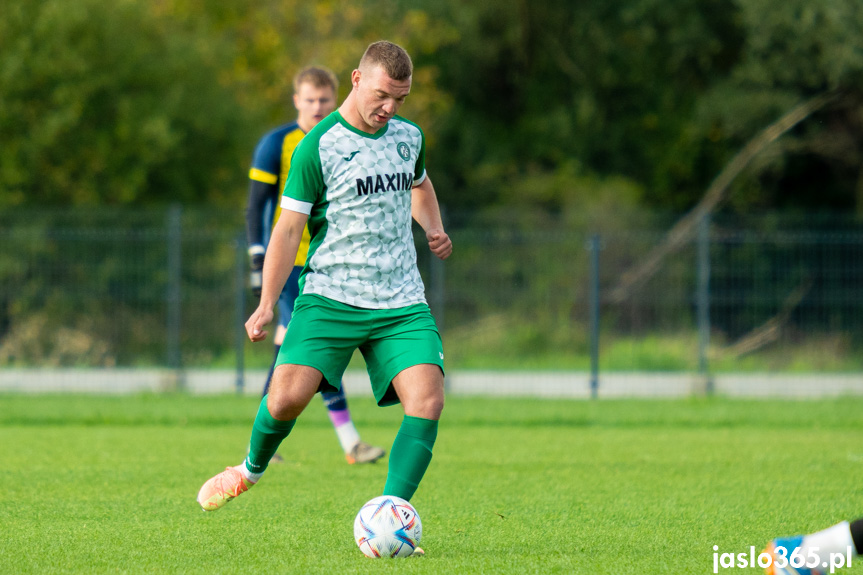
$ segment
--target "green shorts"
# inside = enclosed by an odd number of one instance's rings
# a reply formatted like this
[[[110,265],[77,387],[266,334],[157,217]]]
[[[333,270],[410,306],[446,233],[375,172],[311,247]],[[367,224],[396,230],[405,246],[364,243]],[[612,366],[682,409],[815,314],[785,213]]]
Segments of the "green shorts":
[[[355,307],[321,296],[310,294],[298,296],[276,364],[293,364],[313,367],[324,375],[320,391],[335,391],[341,387],[341,379],[355,349],[359,348],[365,360],[375,398],[380,406],[400,403],[392,384],[393,378],[404,369],[421,364],[435,364],[443,371],[443,352],[441,339],[434,320],[426,303],[395,309],[367,309]]]

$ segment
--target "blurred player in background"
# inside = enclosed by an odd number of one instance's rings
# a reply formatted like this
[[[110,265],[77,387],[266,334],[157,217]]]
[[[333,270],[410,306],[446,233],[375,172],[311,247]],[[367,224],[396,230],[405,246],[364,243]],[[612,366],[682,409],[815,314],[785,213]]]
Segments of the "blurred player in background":
[[[781,563],[789,565],[781,569],[772,564],[766,571],[770,575],[819,575],[834,571],[836,566],[847,567],[851,559],[859,555],[863,549],[863,518],[851,522],[845,521],[813,534],[776,539],[770,542],[766,550],[776,560],[779,555],[783,556]],[[801,561],[806,565],[813,565],[812,569],[806,566],[795,568],[788,562],[792,555],[796,555],[798,565]],[[843,565],[833,565],[828,559],[843,559]]]
[[[271,230],[281,213],[279,201],[287,179],[294,150],[304,135],[336,108],[337,80],[332,72],[321,67],[303,68],[293,79],[293,103],[298,113],[296,121],[279,127],[266,134],[257,145],[249,175],[250,183],[246,214],[249,251],[251,262],[251,287],[255,296],[260,298],[263,261]],[[384,456],[384,449],[363,442],[352,420],[343,389],[321,393],[342,448],[349,463],[372,463]],[[309,250],[309,232],[306,226],[295,258],[294,267],[278,299],[278,325],[274,334],[275,354],[262,395],[267,395],[278,355],[294,309],[294,304],[299,292],[298,280]],[[274,453],[274,461],[280,461],[281,457]]]
[[[355,348],[364,355],[375,398],[381,407],[401,403],[404,415],[390,452],[383,494],[411,500],[430,464],[444,402],[443,349],[439,332],[429,309],[417,265],[412,220],[423,228],[431,253],[444,260],[452,254],[452,242],[444,230],[435,190],[425,170],[425,138],[418,126],[396,115],[410,91],[413,69],[409,55],[398,45],[383,41],[370,44],[351,76],[352,90],[339,109],[315,126],[298,145],[281,202],[282,214],[274,229],[264,265],[261,302],[245,325],[252,342],[263,341],[269,334],[263,329],[274,318],[272,310],[287,279],[306,224],[311,234],[311,251],[299,283],[301,291],[275,369],[269,393],[262,401],[252,428],[249,453],[245,461],[214,476],[202,486],[196,499],[204,510],[217,510],[258,482],[280,444],[289,435],[297,419],[319,389],[337,387]],[[323,495],[333,486],[330,480],[322,478]]]

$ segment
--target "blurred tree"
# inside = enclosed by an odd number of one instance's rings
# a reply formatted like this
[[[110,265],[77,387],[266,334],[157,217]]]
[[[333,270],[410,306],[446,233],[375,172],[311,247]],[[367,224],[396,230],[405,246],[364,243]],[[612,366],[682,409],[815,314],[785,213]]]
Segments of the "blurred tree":
[[[797,104],[825,91],[837,91],[840,96],[834,103],[803,123],[758,158],[755,166],[744,175],[732,190],[731,203],[735,210],[762,209],[839,211],[855,209],[863,215],[863,35],[863,4],[857,0],[832,0],[814,3],[803,0],[748,0],[739,2],[741,26],[746,39],[739,62],[728,76],[720,78],[699,104],[698,127],[722,146],[716,160],[727,160],[746,140]]]
[[[455,18],[460,40],[444,47],[435,56],[441,63],[441,83],[453,90],[455,104],[441,135],[452,189],[470,189],[464,201],[480,206],[501,200],[500,188],[530,172],[555,171],[573,159],[581,161],[583,171],[633,179],[645,188],[644,200],[672,211],[693,203],[706,177],[692,166],[697,163],[689,128],[698,98],[715,78],[725,75],[736,60],[741,41],[731,0],[683,0],[671,4],[658,0],[571,2],[560,0],[532,3],[522,0],[510,0],[484,5],[451,0],[439,4],[438,16]]]
[[[245,172],[255,140],[265,129],[292,117],[291,80],[298,68],[315,62],[334,69],[342,83],[340,97],[347,95],[349,74],[367,44],[383,37],[403,44],[414,56],[416,87],[403,112],[426,128],[430,168],[443,201],[452,209],[520,205],[552,213],[575,212],[591,205],[591,182],[613,182],[637,193],[620,194],[621,204],[677,213],[691,209],[726,163],[758,132],[798,104],[827,89],[840,90],[842,97],[761,153],[730,189],[730,209],[863,208],[863,34],[863,4],[857,0],[677,0],[610,0],[476,3],[463,0],[315,0],[219,0],[27,1],[8,0],[0,27],[0,205],[59,203],[160,203],[171,200],[238,206],[244,201]]]
[[[352,0],[317,0],[313,2],[298,0],[241,0],[233,2],[218,0],[159,0],[153,6],[154,12],[194,27],[203,22],[223,39],[227,39],[236,49],[233,63],[222,71],[240,91],[242,105],[265,111],[267,119],[255,129],[262,131],[294,117],[292,78],[300,68],[313,64],[326,66],[335,72],[340,82],[340,102],[350,90],[349,77],[368,44],[383,38],[398,43],[406,48],[414,60],[414,90],[400,113],[417,122],[425,129],[430,145],[434,141],[438,119],[446,114],[450,106],[450,95],[438,87],[438,61],[430,62],[426,56],[455,39],[455,30],[446,19],[434,20],[414,2],[369,0],[359,3]]]
[[[441,146],[431,152],[442,155],[448,189],[459,191],[450,201],[479,207],[513,199],[501,188],[524,189],[518,182],[544,172],[557,173],[561,194],[591,193],[561,170],[573,160],[580,162],[582,174],[629,178],[643,188],[642,206],[678,213],[691,209],[727,162],[756,134],[794,107],[826,89],[840,89],[844,97],[797,127],[792,134],[761,154],[733,187],[730,209],[849,209],[856,202],[863,213],[861,78],[863,4],[857,0],[831,0],[815,4],[801,0],[683,0],[671,3],[654,0],[571,2],[551,0],[541,3],[509,0],[486,6],[451,0],[436,4],[433,15],[453,19],[460,41],[446,45],[434,56],[441,71],[441,84],[452,90],[454,106],[441,131]],[[579,200],[557,198],[540,206],[549,210]]]
[[[183,31],[166,19],[152,15],[143,3],[127,1],[107,3],[102,0],[46,1],[8,0],[0,20],[0,102],[0,205],[159,204],[176,201],[218,203],[232,200],[243,183],[247,149],[256,137],[247,130],[251,113],[238,105],[230,87],[219,82],[220,63],[230,56],[227,43]]]

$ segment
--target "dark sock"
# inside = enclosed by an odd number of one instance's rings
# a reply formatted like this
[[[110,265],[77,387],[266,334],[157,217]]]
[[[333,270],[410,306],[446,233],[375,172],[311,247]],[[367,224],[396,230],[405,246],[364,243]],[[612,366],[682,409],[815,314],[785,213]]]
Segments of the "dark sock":
[[[859,555],[863,554],[863,518],[850,522],[850,530],[852,538],[857,554]]]
[[[333,411],[340,411],[348,409],[347,401],[344,393],[342,389],[335,392],[321,392],[324,403],[328,410]]]

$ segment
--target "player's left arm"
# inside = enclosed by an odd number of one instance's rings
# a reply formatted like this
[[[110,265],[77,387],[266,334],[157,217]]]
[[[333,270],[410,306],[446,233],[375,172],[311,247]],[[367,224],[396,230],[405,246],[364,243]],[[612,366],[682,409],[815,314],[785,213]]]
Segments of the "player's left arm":
[[[427,175],[420,183],[412,187],[412,217],[425,231],[431,252],[444,261],[452,254],[452,243],[444,228],[440,210],[435,191],[430,179]]]

